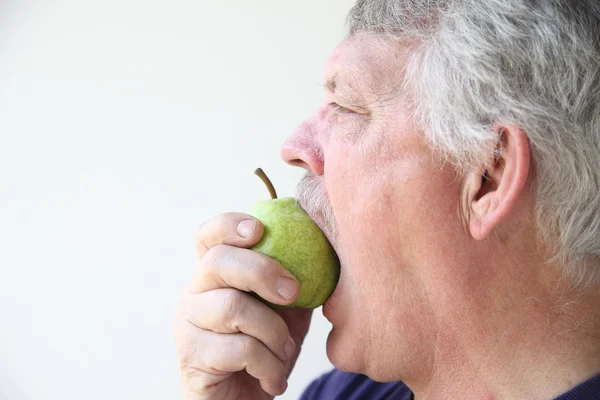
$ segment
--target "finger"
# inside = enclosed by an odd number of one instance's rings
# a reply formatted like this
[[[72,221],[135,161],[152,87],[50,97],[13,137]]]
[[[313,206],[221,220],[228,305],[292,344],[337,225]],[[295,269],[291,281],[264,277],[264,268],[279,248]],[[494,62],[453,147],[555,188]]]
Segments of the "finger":
[[[182,309],[189,321],[200,328],[222,334],[242,333],[255,338],[261,342],[282,361],[289,359],[295,354],[295,344],[290,334],[288,327],[283,318],[263,303],[247,294],[235,289],[217,289],[200,294],[187,296],[182,303]]]
[[[259,242],[264,232],[264,228],[260,221],[250,215],[239,213],[227,213],[218,216],[204,223],[197,228],[195,235],[195,243],[198,256],[201,258],[213,247],[217,245],[224,244],[239,247],[248,248]]]
[[[256,340],[242,334],[235,335],[219,334],[201,329],[189,322],[183,314],[179,313],[174,320],[174,331],[180,368],[182,390],[185,399],[198,399],[213,398],[216,391],[225,390],[221,383],[232,378],[233,373],[245,370],[250,375],[258,380],[263,390],[274,396],[280,395],[287,389],[287,380],[283,374],[284,368],[281,362],[267,349]]]
[[[192,283],[191,288],[193,293],[200,293],[215,289],[231,287],[248,292],[254,292],[264,299],[276,304],[286,305],[292,303],[299,293],[300,287],[295,277],[275,260],[258,252],[231,246],[219,245],[210,249],[201,260]]]
[[[198,352],[194,367],[213,375],[221,375],[245,370],[250,375],[260,381],[262,389],[274,396],[282,394],[285,389],[287,379],[283,362],[279,359],[257,339],[243,334],[221,334],[198,329],[197,339],[198,343]]]

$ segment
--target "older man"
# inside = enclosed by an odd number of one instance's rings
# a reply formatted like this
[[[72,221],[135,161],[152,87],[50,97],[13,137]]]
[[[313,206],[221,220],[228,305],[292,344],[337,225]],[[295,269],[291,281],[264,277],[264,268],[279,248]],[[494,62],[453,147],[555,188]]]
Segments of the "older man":
[[[323,310],[333,326],[327,345],[328,356],[337,369],[313,382],[303,399],[600,399],[600,17],[600,2],[589,0],[359,0],[349,15],[350,35],[333,52],[326,65],[324,102],[291,136],[281,151],[286,162],[309,171],[298,189],[301,202],[328,235],[342,262],[340,282]],[[273,303],[290,304],[298,293],[297,283],[277,262],[247,249],[260,239],[263,227],[249,215],[231,213],[201,225],[196,239],[201,266],[184,297],[175,324],[185,400],[268,399],[283,392],[310,321],[310,311],[292,310],[277,313],[247,294],[251,290]]]

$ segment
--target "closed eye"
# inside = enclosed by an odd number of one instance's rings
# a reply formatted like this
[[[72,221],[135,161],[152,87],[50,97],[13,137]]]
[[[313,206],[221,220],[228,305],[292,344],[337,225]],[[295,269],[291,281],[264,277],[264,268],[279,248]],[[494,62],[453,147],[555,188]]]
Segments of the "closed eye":
[[[332,103],[329,103],[329,106],[336,111],[342,113],[353,113],[355,112],[334,102],[330,102]]]

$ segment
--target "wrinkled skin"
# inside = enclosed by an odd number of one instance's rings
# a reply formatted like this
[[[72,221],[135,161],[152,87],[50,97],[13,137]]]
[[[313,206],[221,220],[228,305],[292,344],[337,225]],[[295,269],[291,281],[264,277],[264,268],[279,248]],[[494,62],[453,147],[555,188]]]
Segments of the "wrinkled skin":
[[[533,214],[532,168],[528,138],[519,126],[498,121],[493,130],[499,140],[490,149],[485,171],[478,167],[460,175],[431,150],[411,115],[410,93],[402,93],[402,73],[410,48],[388,40],[359,34],[345,40],[332,52],[325,69],[326,92],[323,104],[292,133],[281,149],[284,161],[307,170],[307,180],[318,190],[317,196],[301,196],[304,206],[330,239],[342,263],[339,283],[323,310],[333,327],[327,342],[327,355],[338,369],[365,374],[378,381],[402,380],[414,391],[417,399],[553,398],[600,370],[600,345],[596,328],[599,297],[593,292],[573,296],[561,286],[558,266],[545,263],[549,255],[537,238]],[[178,348],[185,400],[232,400],[240,398],[265,399],[283,392],[311,316],[291,309],[280,315],[243,292],[253,291],[273,303],[290,304],[295,296],[282,300],[276,293],[277,281],[286,272],[274,262],[245,251],[260,239],[260,227],[244,240],[236,234],[236,224],[248,216],[228,214],[204,224],[197,236],[200,260],[197,274],[184,296],[174,327]],[[285,344],[290,331],[295,344],[288,358],[285,353]],[[494,158],[494,149],[502,147],[501,157]]]
[[[282,147],[282,157],[290,164],[306,169],[320,184],[323,195],[327,197],[336,224],[322,224],[332,241],[342,263],[340,281],[323,312],[333,325],[327,348],[329,359],[341,370],[362,373],[378,381],[404,380],[419,398],[542,398],[557,395],[600,369],[598,340],[589,336],[589,331],[578,326],[577,339],[560,337],[566,329],[571,333],[581,311],[589,319],[599,301],[595,295],[586,306],[560,315],[554,311],[558,301],[568,303],[568,295],[558,289],[559,269],[546,263],[549,256],[536,234],[530,151],[527,135],[517,126],[499,121],[493,126],[499,142],[490,148],[486,172],[479,168],[460,174],[431,150],[411,115],[410,94],[402,91],[402,74],[411,46],[359,33],[341,43],[328,60],[325,73],[326,93],[322,106],[296,129]],[[548,371],[566,378],[548,383]],[[587,351],[573,350],[572,345],[581,339]],[[494,158],[495,147],[504,149],[499,160]]]

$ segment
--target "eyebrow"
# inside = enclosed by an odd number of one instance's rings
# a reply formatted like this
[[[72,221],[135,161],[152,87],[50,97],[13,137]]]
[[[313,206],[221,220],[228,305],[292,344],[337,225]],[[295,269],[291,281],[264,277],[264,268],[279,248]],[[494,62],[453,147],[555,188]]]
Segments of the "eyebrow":
[[[324,87],[325,85],[326,90],[334,94],[337,87],[337,74],[332,77],[331,77],[326,81]]]
[[[343,88],[342,92],[348,91],[351,92],[350,97],[345,98],[344,102],[350,105],[357,111],[364,114],[370,114],[370,110],[362,105],[361,106],[360,101],[356,101],[358,97],[361,99],[363,98],[362,94],[358,91],[351,85],[347,82],[340,78],[340,74],[336,73],[335,75],[327,79],[324,85],[325,89],[330,93],[335,95],[336,89]],[[343,96],[343,92],[339,94]]]
[[[327,79],[324,85],[325,89],[330,93],[335,94],[337,89],[341,88],[345,88],[346,90],[355,94],[361,93],[353,86],[345,80],[340,78],[347,75],[340,75],[339,73],[335,73],[333,76]]]

